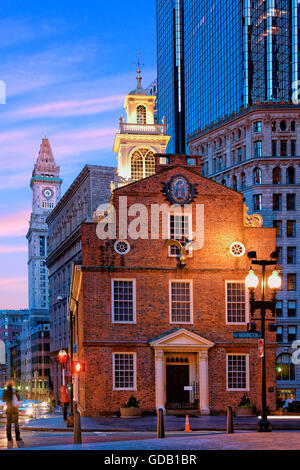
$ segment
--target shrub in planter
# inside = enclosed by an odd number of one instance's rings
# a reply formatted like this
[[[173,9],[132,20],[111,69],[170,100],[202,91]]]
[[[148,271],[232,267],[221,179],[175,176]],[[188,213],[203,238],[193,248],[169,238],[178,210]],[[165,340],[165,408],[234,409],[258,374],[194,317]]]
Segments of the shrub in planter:
[[[241,398],[240,402],[237,408],[236,409],[236,415],[244,416],[245,415],[254,415],[255,408],[253,404],[251,404],[250,399],[245,392],[244,394]]]
[[[142,409],[139,405],[139,401],[133,396],[131,396],[126,404],[122,405],[120,408],[120,417],[123,418],[131,418],[140,417],[142,414]]]

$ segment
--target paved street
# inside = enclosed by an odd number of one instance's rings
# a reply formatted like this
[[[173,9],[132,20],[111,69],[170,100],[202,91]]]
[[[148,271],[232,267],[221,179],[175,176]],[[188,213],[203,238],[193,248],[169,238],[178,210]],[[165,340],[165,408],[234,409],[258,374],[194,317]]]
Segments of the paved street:
[[[68,438],[64,435],[55,432],[53,436],[46,432],[44,438],[38,433],[32,436],[27,433],[23,435],[25,446],[24,450],[74,450],[91,450],[114,451],[122,450],[133,451],[144,450],[148,451],[163,450],[270,450],[300,450],[300,433],[297,431],[289,432],[281,431],[262,434],[255,432],[238,432],[234,434],[216,433],[208,432],[182,433],[174,434],[163,439],[147,439],[132,435],[131,438],[115,434],[104,436],[88,434],[84,436],[82,445],[78,445],[68,444]],[[61,441],[58,443],[54,444],[55,440]]]
[[[40,413],[35,420],[25,416],[20,416],[21,435],[23,440],[21,449],[28,450],[152,450],[238,450],[292,450],[300,449],[300,420],[290,417],[277,417],[272,419],[273,433],[256,433],[257,417],[235,417],[235,433],[231,435],[226,434],[226,416],[216,416],[190,417],[191,432],[184,432],[185,417],[165,416],[166,438],[158,440],[156,434],[157,417],[153,416],[147,416],[135,419],[122,419],[114,417],[81,418],[82,436],[82,446],[73,446],[73,430],[67,426],[58,408],[55,414]],[[0,449],[7,449],[6,430],[5,432],[6,420],[4,415],[0,419]],[[15,440],[12,448],[17,449]]]

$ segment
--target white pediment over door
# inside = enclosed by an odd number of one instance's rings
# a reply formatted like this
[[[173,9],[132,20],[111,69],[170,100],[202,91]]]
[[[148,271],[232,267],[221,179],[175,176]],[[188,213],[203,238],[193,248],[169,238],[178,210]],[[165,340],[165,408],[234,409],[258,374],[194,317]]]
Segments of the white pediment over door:
[[[154,349],[163,349],[170,350],[174,348],[176,350],[181,349],[179,348],[190,350],[207,350],[214,346],[214,343],[206,339],[195,333],[184,328],[181,328],[165,334],[151,341],[150,344]]]

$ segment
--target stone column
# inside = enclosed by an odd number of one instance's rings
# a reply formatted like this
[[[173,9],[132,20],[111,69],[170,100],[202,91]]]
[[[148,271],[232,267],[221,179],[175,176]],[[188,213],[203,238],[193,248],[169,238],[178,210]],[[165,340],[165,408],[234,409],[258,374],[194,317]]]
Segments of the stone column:
[[[201,415],[210,415],[209,400],[209,395],[208,372],[208,350],[204,350],[199,352],[199,379],[200,385],[199,383],[200,389],[200,409]]]
[[[162,408],[164,411],[165,409],[164,390],[165,386],[164,361],[164,354],[163,350],[155,350],[155,380],[156,402],[156,409]]]

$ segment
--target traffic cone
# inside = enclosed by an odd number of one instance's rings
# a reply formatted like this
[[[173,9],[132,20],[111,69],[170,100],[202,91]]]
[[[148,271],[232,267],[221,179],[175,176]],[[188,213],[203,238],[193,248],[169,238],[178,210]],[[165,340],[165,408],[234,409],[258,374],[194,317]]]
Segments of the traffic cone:
[[[185,432],[189,432],[191,431],[189,422],[189,418],[187,414],[186,416],[185,425]]]

